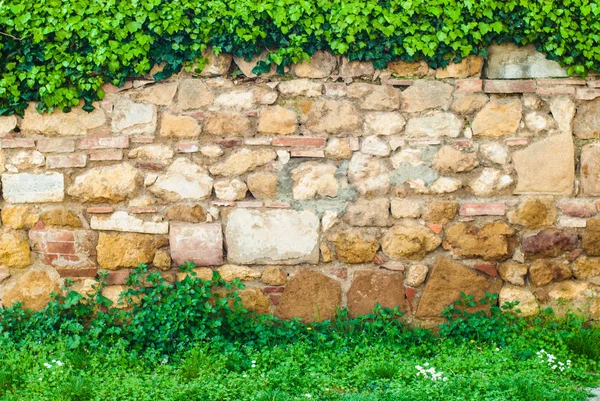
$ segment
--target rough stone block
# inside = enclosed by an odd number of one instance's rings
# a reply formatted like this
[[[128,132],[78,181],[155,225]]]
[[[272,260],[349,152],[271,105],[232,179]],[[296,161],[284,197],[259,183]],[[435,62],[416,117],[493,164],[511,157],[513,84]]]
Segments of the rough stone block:
[[[192,262],[199,266],[214,266],[223,264],[223,237],[221,224],[217,223],[203,224],[171,224],[170,231],[170,242],[171,257],[176,264],[181,264],[185,262]]]
[[[14,203],[30,203],[61,202],[64,198],[64,178],[63,174],[59,173],[31,174],[33,173],[9,174],[2,174],[2,187],[3,197],[7,202]]]

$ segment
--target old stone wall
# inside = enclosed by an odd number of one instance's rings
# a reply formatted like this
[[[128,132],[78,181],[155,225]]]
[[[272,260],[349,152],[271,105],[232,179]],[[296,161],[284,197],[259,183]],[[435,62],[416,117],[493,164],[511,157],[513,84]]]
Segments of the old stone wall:
[[[140,263],[148,263],[170,280],[181,278],[176,266],[186,261],[195,262],[199,276],[208,278],[215,269],[227,280],[238,277],[248,285],[241,295],[248,308],[286,318],[297,316],[310,321],[329,318],[338,306],[348,306],[352,315],[367,313],[378,302],[387,307],[399,306],[414,323],[438,321],[442,309],[464,292],[481,298],[486,292],[499,293],[501,302],[517,300],[526,316],[550,305],[562,314],[568,307],[600,319],[600,218],[598,214],[600,188],[600,79],[569,77],[562,68],[529,48],[493,47],[488,61],[473,56],[436,72],[423,63],[393,63],[385,70],[319,52],[307,63],[295,65],[283,76],[272,73],[257,78],[251,71],[256,64],[225,55],[211,56],[207,67],[199,73],[184,73],[156,84],[152,79],[133,80],[122,88],[106,85],[107,94],[91,114],[79,109],[40,116],[32,103],[23,118],[0,117],[2,186],[0,253],[0,293],[3,306],[18,301],[39,310],[67,277],[74,280],[77,291],[88,291],[100,269],[110,271],[106,295],[115,300],[129,271]]]

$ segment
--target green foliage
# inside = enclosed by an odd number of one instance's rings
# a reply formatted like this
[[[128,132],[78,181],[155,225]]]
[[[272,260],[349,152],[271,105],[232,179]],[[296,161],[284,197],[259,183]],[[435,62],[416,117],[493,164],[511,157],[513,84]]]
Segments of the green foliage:
[[[67,2],[56,0],[25,1],[19,0],[1,0],[0,10],[0,115],[22,113],[28,102],[37,100],[39,110],[69,109],[84,100],[86,110],[91,110],[93,101],[102,98],[101,86],[108,81],[119,86],[129,77],[148,74],[154,64],[164,64],[164,69],[154,75],[159,81],[190,66],[209,45],[217,52],[227,52],[248,58],[270,48],[268,60],[256,66],[255,73],[268,71],[272,62],[282,71],[285,65],[305,59],[316,51],[323,49],[346,55],[352,60],[372,60],[377,68],[382,68],[391,60],[425,60],[434,68],[446,66],[451,60],[458,61],[470,54],[485,54],[485,49],[493,42],[532,43],[550,58],[559,61],[574,73],[583,74],[589,71],[600,71],[600,7],[596,0],[486,0],[482,1],[434,0],[301,0],[235,0],[231,1],[157,0],[76,0]]]
[[[566,341],[568,349],[574,353],[585,357],[595,364],[594,368],[596,371],[600,371],[600,328],[590,327],[592,328],[582,328],[573,332],[573,333]]]

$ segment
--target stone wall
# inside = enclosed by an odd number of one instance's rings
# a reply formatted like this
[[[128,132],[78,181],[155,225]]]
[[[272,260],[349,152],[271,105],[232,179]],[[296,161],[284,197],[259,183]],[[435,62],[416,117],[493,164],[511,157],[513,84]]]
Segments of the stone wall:
[[[423,63],[394,63],[379,72],[371,65],[317,53],[310,62],[296,65],[285,75],[253,76],[254,63],[225,56],[211,56],[207,67],[199,74],[183,73],[159,84],[148,78],[130,81],[122,88],[106,85],[107,95],[91,114],[79,109],[40,116],[32,104],[23,117],[0,117],[2,186],[2,233],[0,237],[0,294],[5,307],[17,301],[39,310],[68,277],[78,291],[87,292],[100,269],[110,271],[106,296],[116,299],[130,269],[143,262],[160,270],[169,281],[181,278],[175,266],[186,261],[195,262],[199,276],[208,278],[215,269],[227,280],[237,277],[248,284],[241,297],[250,309],[286,318],[297,316],[309,320],[330,318],[337,307],[348,306],[352,315],[367,313],[378,302],[387,307],[399,306],[414,323],[439,321],[441,310],[465,292],[481,298],[485,292],[499,293],[501,302],[520,301],[524,315],[550,305],[562,314],[568,306],[600,319],[600,220],[597,216],[600,192],[600,80],[568,77],[564,70],[530,48],[493,47],[486,62],[474,56],[435,72]]]

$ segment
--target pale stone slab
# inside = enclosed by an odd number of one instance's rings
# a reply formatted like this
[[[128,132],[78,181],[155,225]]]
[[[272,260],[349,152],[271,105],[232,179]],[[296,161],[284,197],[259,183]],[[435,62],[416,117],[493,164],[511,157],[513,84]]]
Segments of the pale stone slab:
[[[223,264],[223,239],[221,223],[203,224],[171,224],[170,231],[170,245],[171,257],[176,264],[181,264],[185,262],[192,262],[198,266],[214,266]]]
[[[22,173],[20,174],[2,174],[2,186],[3,198],[10,203],[31,203],[54,202],[61,202],[64,198],[64,176],[60,173],[50,173],[40,174]]]
[[[126,232],[132,232],[154,234],[167,234],[169,230],[168,222],[156,222],[146,221],[131,215],[124,211],[117,211],[108,217],[102,216],[92,216],[90,224],[92,229],[97,230],[104,230]]]
[[[318,240],[319,236],[319,219],[315,214],[309,211],[279,210],[274,210],[263,212],[255,210],[238,209],[231,212],[228,218],[225,234],[229,263],[252,264],[256,263],[271,264],[288,264],[309,263],[316,264],[319,260]]]
[[[534,45],[530,45],[522,47],[512,44],[504,44],[500,45],[493,45],[488,48],[489,55],[486,68],[486,78],[497,79],[547,78],[550,77],[568,77],[567,72],[555,61],[549,60],[541,53],[536,50]]]

